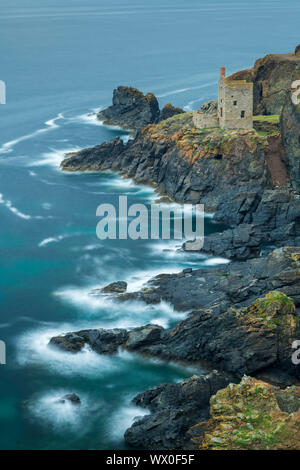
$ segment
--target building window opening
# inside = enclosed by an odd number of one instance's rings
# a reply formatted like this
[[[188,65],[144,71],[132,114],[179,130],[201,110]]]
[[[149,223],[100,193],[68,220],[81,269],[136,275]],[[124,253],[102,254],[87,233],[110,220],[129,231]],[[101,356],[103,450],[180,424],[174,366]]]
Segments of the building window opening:
[[[233,101],[234,106],[237,106],[237,101]]]
[[[221,106],[220,113],[221,117],[223,117],[223,109]]]
[[[241,118],[244,118],[245,116],[245,111],[241,111]]]

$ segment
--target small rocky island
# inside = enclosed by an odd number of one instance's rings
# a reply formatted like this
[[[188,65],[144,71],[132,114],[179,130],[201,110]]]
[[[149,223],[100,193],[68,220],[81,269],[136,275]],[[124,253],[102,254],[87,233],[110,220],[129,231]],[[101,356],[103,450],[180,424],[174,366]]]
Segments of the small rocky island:
[[[108,124],[134,130],[134,138],[125,145],[119,138],[65,157],[61,165],[64,171],[102,171],[108,169],[118,171],[140,183],[154,185],[159,193],[179,202],[204,203],[207,210],[214,213],[213,219],[228,226],[226,230],[206,236],[203,251],[232,259],[230,264],[199,270],[187,269],[180,273],[160,275],[151,280],[142,291],[128,293],[126,282],[115,282],[94,295],[112,295],[119,303],[134,300],[151,304],[167,301],[176,309],[187,312],[187,318],[168,330],[154,324],[128,330],[122,329],[105,330],[99,329],[71,332],[51,339],[50,346],[75,354],[87,345],[99,354],[115,354],[120,348],[147,356],[205,367],[211,373],[192,377],[178,384],[162,384],[135,397],[133,402],[151,412],[137,421],[125,432],[125,440],[131,447],[152,449],[300,449],[300,367],[298,360],[292,362],[295,341],[300,340],[300,144],[300,105],[291,102],[292,82],[300,78],[300,46],[293,53],[269,55],[256,61],[253,68],[235,73],[225,81],[229,87],[235,80],[239,97],[246,88],[253,93],[253,114],[251,105],[251,123],[231,130],[230,125],[218,126],[222,114],[220,102],[206,102],[197,113],[186,113],[168,103],[161,112],[154,94],[145,95],[134,88],[120,87],[114,92],[113,105],[99,113],[98,118]],[[238,110],[240,119],[245,119],[250,106]],[[233,96],[232,106],[238,100]]]

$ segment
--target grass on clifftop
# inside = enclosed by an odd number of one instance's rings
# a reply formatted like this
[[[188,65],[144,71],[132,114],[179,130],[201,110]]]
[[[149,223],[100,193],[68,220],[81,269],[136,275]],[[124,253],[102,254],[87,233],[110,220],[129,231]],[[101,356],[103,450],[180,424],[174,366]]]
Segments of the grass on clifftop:
[[[280,116],[278,115],[257,115],[259,116],[254,116],[253,119],[254,121],[265,122],[275,123],[279,123],[280,119]]]

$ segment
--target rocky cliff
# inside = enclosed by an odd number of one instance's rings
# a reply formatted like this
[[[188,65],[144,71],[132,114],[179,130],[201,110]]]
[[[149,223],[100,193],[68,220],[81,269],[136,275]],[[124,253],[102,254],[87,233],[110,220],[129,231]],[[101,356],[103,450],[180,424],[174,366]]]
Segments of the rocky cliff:
[[[285,152],[284,155],[285,160],[289,173],[291,182],[294,189],[299,195],[300,191],[300,104],[295,104],[292,102],[290,90],[286,94],[280,121],[280,126],[283,144]],[[300,78],[300,70],[299,72],[298,78]]]
[[[291,359],[293,341],[299,339],[300,275],[300,221],[299,176],[300,120],[299,105],[292,104],[290,90],[292,80],[300,78],[300,46],[293,54],[272,54],[256,61],[254,68],[236,73],[230,78],[254,81],[254,110],[256,115],[281,114],[279,127],[278,116],[258,116],[254,122],[254,129],[247,131],[229,131],[217,128],[199,130],[194,128],[191,114],[167,104],[161,113],[154,95],[145,95],[133,88],[121,87],[114,91],[113,106],[101,112],[98,117],[106,123],[137,130],[136,137],[125,145],[118,139],[66,156],[61,165],[64,171],[101,171],[110,169],[132,178],[138,183],[152,184],[159,193],[179,202],[204,203],[207,211],[214,212],[213,220],[229,225],[225,231],[207,236],[202,251],[235,259],[231,263],[207,269],[188,269],[176,274],[164,274],[152,279],[141,291],[128,293],[126,282],[117,282],[92,293],[99,296],[108,295],[120,302],[131,300],[152,304],[168,301],[175,309],[187,311],[187,317],[169,330],[152,324],[129,330],[121,329],[108,330],[98,329],[71,332],[51,339],[50,345],[73,354],[87,346],[100,354],[116,354],[119,348],[149,356],[186,363],[208,370],[217,367],[219,372],[192,377],[179,384],[163,384],[136,396],[134,403],[149,410],[150,414],[135,422],[124,436],[128,444],[137,448],[160,449],[191,447],[205,449],[299,449],[299,387],[290,387],[283,391],[273,385],[287,386],[300,379],[300,369]],[[214,111],[216,102],[204,103],[204,112]],[[268,245],[269,254],[262,255],[261,247]],[[243,374],[252,374],[253,378],[242,378]]]
[[[271,115],[280,114],[285,101],[286,92],[290,89],[292,82],[300,77],[300,61],[299,46],[297,46],[295,53],[281,54],[270,54],[256,61],[253,68],[237,72],[230,76],[229,78],[239,80],[244,79],[254,84],[254,114],[258,115],[262,115],[266,114]]]
[[[215,211],[215,220],[235,227],[245,224],[251,225],[250,229],[260,240],[254,249],[238,251],[231,233],[223,246],[223,255],[242,257],[255,254],[262,242],[297,245],[300,233],[300,201],[296,199],[290,190],[289,183],[292,174],[290,168],[284,166],[284,151],[279,131],[272,127],[267,131],[252,130],[248,131],[228,131],[218,128],[194,129],[191,112],[174,116],[157,124],[149,125],[137,133],[136,137],[125,146],[119,138],[93,148],[83,150],[66,158],[61,165],[64,171],[102,170],[109,169],[120,171],[140,183],[155,185],[158,191],[179,202],[205,204],[206,211]],[[285,178],[279,181],[276,174],[281,164],[286,172]],[[220,245],[209,243],[220,255]],[[242,233],[235,234],[235,239],[241,239]],[[214,252],[209,247],[207,251]]]

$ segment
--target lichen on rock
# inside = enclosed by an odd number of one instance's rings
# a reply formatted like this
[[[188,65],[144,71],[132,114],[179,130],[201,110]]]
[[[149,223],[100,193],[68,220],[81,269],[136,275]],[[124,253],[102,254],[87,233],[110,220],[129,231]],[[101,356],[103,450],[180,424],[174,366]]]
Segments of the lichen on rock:
[[[191,431],[193,444],[203,450],[261,450],[300,449],[300,387],[294,386],[281,390],[277,387],[268,384],[257,379],[245,376],[239,384],[231,384],[224,389],[218,391],[210,400],[210,410],[211,418],[207,422],[203,422],[193,427]]]

